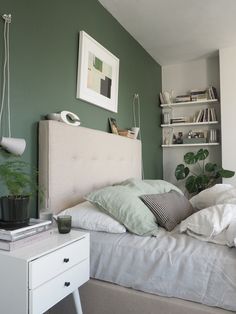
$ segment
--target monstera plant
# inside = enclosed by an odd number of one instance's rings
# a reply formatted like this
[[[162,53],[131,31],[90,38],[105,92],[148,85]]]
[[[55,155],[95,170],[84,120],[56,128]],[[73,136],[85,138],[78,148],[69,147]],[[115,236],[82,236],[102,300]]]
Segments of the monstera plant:
[[[209,155],[209,151],[206,149],[200,149],[197,153],[189,152],[184,155],[184,160],[185,164],[180,164],[176,166],[175,172],[175,176],[177,180],[185,180],[185,186],[187,190],[190,194],[196,194],[207,188],[211,187],[218,182],[220,178],[229,178],[235,175],[235,171],[226,170],[219,166],[215,163],[207,162],[206,164],[206,160]]]

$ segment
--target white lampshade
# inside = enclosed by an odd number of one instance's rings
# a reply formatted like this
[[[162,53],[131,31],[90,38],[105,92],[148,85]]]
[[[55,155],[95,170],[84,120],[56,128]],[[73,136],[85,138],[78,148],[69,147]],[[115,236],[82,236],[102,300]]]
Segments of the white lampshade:
[[[17,138],[6,137],[2,137],[0,140],[0,144],[4,150],[8,151],[8,152],[13,154],[16,155],[22,155],[24,151],[26,146],[26,142],[25,139]]]

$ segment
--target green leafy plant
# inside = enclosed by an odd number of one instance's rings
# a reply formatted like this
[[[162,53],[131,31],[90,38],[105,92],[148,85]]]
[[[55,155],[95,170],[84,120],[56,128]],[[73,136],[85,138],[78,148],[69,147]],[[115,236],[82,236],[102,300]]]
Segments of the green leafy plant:
[[[21,160],[17,159],[8,160],[0,164],[0,180],[6,187],[8,191],[8,196],[31,196],[35,192],[39,190],[37,185],[35,176],[38,174],[35,170],[32,178],[29,173],[28,168],[29,168],[29,164]]]
[[[207,164],[205,161],[209,155],[209,151],[206,149],[200,149],[197,153],[189,152],[184,155],[184,164],[180,164],[176,166],[175,172],[175,176],[177,180],[182,180],[186,179],[185,184],[187,191],[191,194],[196,194],[200,192],[205,189],[210,187],[217,183],[220,178],[229,178],[235,175],[235,171],[226,170],[214,163],[208,162]],[[191,169],[187,166],[185,164],[191,165]]]

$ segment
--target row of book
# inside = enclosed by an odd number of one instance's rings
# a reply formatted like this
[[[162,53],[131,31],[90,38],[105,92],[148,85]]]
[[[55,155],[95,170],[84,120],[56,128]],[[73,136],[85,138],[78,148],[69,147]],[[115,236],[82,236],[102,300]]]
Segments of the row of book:
[[[173,92],[170,93],[166,91],[161,92],[160,95],[160,100],[161,104],[167,104],[184,102],[199,101],[204,101],[217,99],[217,92],[215,87],[211,86],[209,88],[205,89],[197,89],[189,90],[191,91],[187,94],[181,95],[176,96],[173,100]]]
[[[202,122],[210,122],[217,121],[217,117],[216,115],[215,108],[206,108],[201,110],[200,110],[196,116],[195,117],[195,121],[193,121],[197,123]]]
[[[14,230],[10,230],[0,229],[0,249],[3,250],[9,251],[23,247],[32,243],[36,241],[48,238],[52,233],[51,224],[52,226],[52,221],[48,220],[33,219],[33,217],[30,221],[28,226],[20,228]]]

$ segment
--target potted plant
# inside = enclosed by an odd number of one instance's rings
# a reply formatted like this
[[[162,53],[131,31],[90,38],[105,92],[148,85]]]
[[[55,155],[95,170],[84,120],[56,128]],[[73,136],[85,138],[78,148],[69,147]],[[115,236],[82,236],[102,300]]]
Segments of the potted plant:
[[[214,163],[208,162],[207,164],[205,161],[209,155],[209,151],[206,149],[200,149],[197,153],[189,152],[184,155],[184,161],[186,165],[193,166],[190,168],[182,163],[176,166],[175,172],[175,176],[177,180],[181,180],[186,179],[185,184],[187,191],[191,194],[197,194],[203,190],[208,188],[212,186],[218,182],[222,178],[229,178],[235,175],[235,171],[226,170]]]
[[[7,191],[7,195],[0,197],[0,224],[2,228],[11,229],[24,226],[28,224],[30,216],[29,209],[29,201],[30,197],[34,192],[38,190],[35,178],[32,178],[28,171],[29,164],[17,158],[11,160],[7,160],[0,164],[0,180],[5,186]]]

